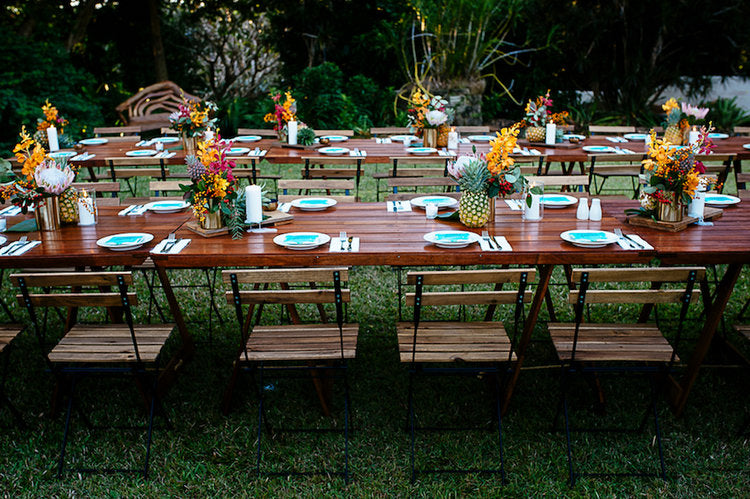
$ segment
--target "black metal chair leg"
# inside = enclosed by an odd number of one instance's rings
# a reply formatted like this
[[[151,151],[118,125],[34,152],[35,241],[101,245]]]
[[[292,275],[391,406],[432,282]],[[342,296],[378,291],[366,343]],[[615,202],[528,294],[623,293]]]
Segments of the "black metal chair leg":
[[[499,386],[499,380],[496,380],[495,387],[495,395],[496,407],[498,422],[498,437],[500,456],[500,460],[501,482],[504,486],[506,483],[506,477],[504,463],[504,453],[502,431],[502,415],[501,400]]]
[[[571,435],[567,394],[567,376],[565,370],[563,373],[563,394],[562,405],[564,416],[566,437],[569,478],[570,488],[575,486],[576,477],[573,465],[573,453]]]
[[[344,387],[345,391],[344,410],[345,428],[344,426],[345,446],[345,461],[344,474],[345,484],[349,485],[349,412],[350,408],[349,399],[348,377],[345,369],[344,376]]]
[[[259,371],[258,395],[259,399],[258,414],[257,443],[256,460],[256,477],[260,479],[261,473],[260,474],[261,451],[261,441],[262,435],[264,403],[263,382],[263,368],[261,364]]]
[[[660,427],[659,422],[657,406],[657,392],[653,378],[651,378],[650,383],[652,395],[652,404],[655,428],[661,471],[661,478],[666,481],[667,480],[665,463],[662,444]]]
[[[76,377],[74,375],[71,380],[69,397],[67,407],[66,416],[63,435],[58,466],[58,471],[57,475],[59,479],[62,477],[66,447],[69,434],[71,417],[73,405],[73,400],[76,381]]]
[[[411,476],[411,482],[413,485],[416,479],[415,462],[415,420],[413,398],[413,373],[410,373],[408,396],[408,410],[409,418],[410,440],[410,454]]]
[[[153,426],[156,404],[157,406],[157,387],[155,381],[153,388],[151,398],[149,414],[147,434],[147,441],[145,458],[144,469],[144,480],[148,480],[150,454],[153,432]]]

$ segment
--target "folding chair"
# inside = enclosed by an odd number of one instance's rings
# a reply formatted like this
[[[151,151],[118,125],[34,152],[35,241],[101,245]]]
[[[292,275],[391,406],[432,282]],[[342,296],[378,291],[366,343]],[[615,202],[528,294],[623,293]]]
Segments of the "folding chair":
[[[136,295],[127,288],[133,284],[131,272],[64,272],[66,273],[21,274],[11,275],[11,281],[20,288],[19,302],[26,307],[40,345],[46,352],[46,329],[39,321],[38,307],[69,307],[69,312],[65,327],[65,335],[44,358],[57,380],[58,386],[64,389],[68,399],[57,473],[61,478],[65,465],[66,449],[70,433],[73,408],[77,401],[76,387],[82,378],[119,376],[133,378],[148,406],[147,425],[143,427],[146,431],[146,447],[143,468],[105,469],[77,468],[83,472],[137,472],[148,478],[154,416],[159,406],[157,391],[160,354],[173,329],[174,324],[154,325],[134,324],[131,307],[137,304]],[[117,317],[119,310],[123,313],[125,323],[99,324],[84,324],[77,321],[78,307],[106,307],[111,317]],[[87,427],[95,428],[83,410],[77,410]]]
[[[354,158],[350,157],[332,157],[328,158],[314,157],[303,157],[305,165],[302,174],[302,179],[342,179],[355,181],[355,197],[359,200],[359,187],[360,183],[363,157],[358,157]],[[320,167],[315,170],[315,166]]]
[[[505,480],[501,409],[501,380],[516,357],[513,346],[525,319],[524,304],[531,301],[531,293],[527,292],[528,285],[535,277],[535,269],[523,268],[510,270],[414,271],[407,273],[407,285],[414,286],[414,292],[405,293],[405,304],[413,308],[413,322],[398,322],[397,329],[400,361],[409,366],[408,409],[408,424],[410,435],[410,454],[411,482],[415,481],[418,473],[476,473],[499,474],[504,484]],[[499,450],[497,468],[457,468],[417,469],[415,462],[416,431],[420,430],[431,431],[474,430],[486,428],[417,427],[414,403],[414,385],[418,376],[489,376],[494,390]],[[426,307],[456,306],[488,305],[483,321],[447,321],[425,320],[422,313]],[[492,321],[496,305],[514,305],[513,320],[513,337],[509,338],[503,323]],[[465,286],[493,287],[489,290],[465,289]],[[504,290],[503,285],[518,285],[516,290]]]
[[[114,127],[95,127],[93,130],[94,135],[97,137],[108,136],[106,137],[110,138],[109,136],[122,137],[132,136],[138,137],[141,132],[141,126],[116,126]]]
[[[137,185],[131,184],[131,179],[136,179],[140,177],[153,178],[157,178],[161,180],[166,180],[169,170],[162,158],[157,159],[151,158],[107,158],[110,179],[113,183],[121,180],[125,180],[131,195],[135,197],[136,193]]]
[[[607,180],[614,177],[627,178],[631,179],[631,187],[633,191],[633,198],[637,199],[639,194],[640,188],[639,176],[642,172],[642,162],[645,157],[645,154],[606,154],[602,155],[589,155],[590,162],[589,173],[594,194],[600,195]],[[601,184],[597,185],[597,178],[601,178]]]
[[[572,279],[579,286],[569,292],[569,302],[575,307],[575,323],[550,323],[548,327],[553,344],[561,364],[561,402],[555,415],[553,428],[557,427],[560,411],[564,414],[570,486],[574,486],[579,476],[655,476],[666,479],[666,473],[658,415],[656,378],[664,380],[675,362],[679,360],[675,349],[663,335],[658,325],[646,323],[654,305],[681,304],[674,342],[675,347],[679,345],[689,305],[696,302],[701,292],[693,286],[705,277],[705,269],[700,267],[678,268],[585,268],[572,270]],[[570,377],[577,373],[597,376],[601,374],[623,375],[634,374],[650,375],[651,398],[637,429],[617,428],[573,428],[570,422],[569,405]],[[659,472],[581,473],[574,468],[572,432],[626,432],[643,431],[649,416],[652,411],[659,461]],[[644,305],[638,323],[585,323],[584,312],[587,305],[618,304],[617,317],[623,313],[620,308],[623,304]],[[637,288],[637,282],[650,284],[650,289]],[[673,283],[669,289],[663,289],[663,283]]]
[[[379,201],[380,189],[380,182],[385,179],[401,177],[445,177],[448,175],[447,168],[447,161],[449,160],[444,157],[420,158],[410,157],[392,157],[392,167],[385,171],[381,172],[374,172],[372,176],[376,181],[376,200]]]
[[[291,376],[311,374],[325,413],[329,411],[330,404],[320,381],[342,379],[344,387],[344,428],[288,429],[276,428],[280,432],[288,431],[303,432],[344,432],[344,466],[341,472],[323,471],[315,472],[292,470],[269,473],[274,475],[331,474],[343,476],[347,484],[349,479],[349,438],[350,402],[347,375],[347,362],[355,357],[358,333],[358,324],[345,323],[344,305],[350,303],[350,290],[341,286],[349,280],[349,270],[345,268],[222,270],[223,281],[232,287],[226,296],[230,305],[234,305],[239,325],[239,349],[231,379],[224,398],[224,413],[228,411],[234,385],[240,370],[245,369],[257,374],[258,412],[256,474],[261,476],[261,442],[264,426],[272,433],[273,429],[266,415],[266,399],[265,386],[269,377],[286,372]],[[336,323],[303,323],[295,307],[301,304],[334,304]],[[292,324],[272,325],[258,325],[264,304],[282,304],[288,307]],[[309,284],[308,289],[289,289],[292,283]],[[249,333],[256,304],[259,308],[254,328]],[[253,286],[251,290],[240,289],[240,285]],[[243,310],[243,305],[250,305],[246,315]],[[278,285],[280,289],[268,289],[270,285]]]
[[[351,180],[325,179],[305,179],[297,180],[283,179],[278,182],[279,193],[278,198],[279,203],[292,201],[297,198],[314,195],[314,192],[324,192],[326,196],[334,199],[339,202],[353,202],[357,201],[356,196],[352,193],[355,189],[355,182]],[[294,190],[298,192],[296,195],[289,191]],[[332,194],[332,190],[337,192]]]
[[[6,407],[19,427],[26,427],[19,411],[12,403],[5,390],[6,383],[9,370],[9,366],[11,351],[11,342],[24,330],[24,326],[20,324],[2,324],[0,327],[0,353],[3,357],[3,366],[0,375],[0,409]]]

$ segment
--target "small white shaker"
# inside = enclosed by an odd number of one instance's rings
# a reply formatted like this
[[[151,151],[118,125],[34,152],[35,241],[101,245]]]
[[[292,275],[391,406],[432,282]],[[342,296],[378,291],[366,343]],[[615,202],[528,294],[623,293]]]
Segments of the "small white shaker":
[[[587,198],[583,197],[579,199],[576,215],[577,220],[588,220],[589,216],[589,211],[588,202]]]
[[[602,212],[600,200],[601,199],[595,198],[591,200],[591,204],[588,215],[589,220],[594,221],[600,221],[602,218]]]

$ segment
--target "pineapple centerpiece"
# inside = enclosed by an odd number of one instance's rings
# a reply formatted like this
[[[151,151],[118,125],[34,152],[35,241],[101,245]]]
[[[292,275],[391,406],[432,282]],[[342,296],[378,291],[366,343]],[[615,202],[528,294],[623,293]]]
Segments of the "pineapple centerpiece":
[[[491,142],[492,149],[485,155],[476,153],[475,148],[473,154],[460,157],[448,165],[449,175],[457,181],[461,192],[461,198],[459,202],[459,217],[461,222],[468,227],[482,227],[489,222],[496,197],[522,191],[525,181],[518,166],[514,164],[514,159],[510,156],[516,146],[520,125],[516,124],[511,127],[502,129]]]
[[[689,141],[689,133],[691,129],[698,131],[697,126],[703,125],[707,113],[709,112],[709,108],[703,108],[691,105],[684,102],[679,103],[675,98],[669,98],[662,107],[666,114],[664,140],[674,145],[686,145]]]

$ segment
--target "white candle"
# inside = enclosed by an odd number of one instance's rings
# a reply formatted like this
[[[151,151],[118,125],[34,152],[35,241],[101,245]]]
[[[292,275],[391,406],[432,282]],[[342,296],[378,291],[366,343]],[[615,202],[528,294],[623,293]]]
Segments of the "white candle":
[[[257,185],[250,185],[245,188],[246,206],[246,218],[245,223],[252,224],[260,224],[262,221],[262,196],[261,187]]]
[[[704,217],[705,197],[705,189],[700,189],[699,187],[696,191],[694,196],[689,205],[688,210],[688,216],[698,218]]]
[[[695,127],[693,127],[693,128],[689,133],[689,145],[693,145],[697,144],[700,137],[700,132],[697,131]]]
[[[56,128],[57,127],[51,126],[46,129],[48,139],[49,151],[51,152],[58,151],[59,149],[58,136]]]
[[[452,130],[453,131],[449,132],[448,137],[447,148],[451,150],[456,150],[458,147],[458,134],[456,131]]]
[[[297,145],[297,135],[298,125],[297,121],[290,121],[287,123],[288,131],[288,145]]]
[[[86,192],[86,190],[82,190],[78,197],[77,206],[78,204],[79,221],[79,225],[85,226],[88,225],[93,225],[96,223],[95,210],[96,210],[93,197]]]
[[[204,140],[205,142],[209,142],[213,140],[214,136],[214,131],[209,129],[207,129],[204,133]]]
[[[553,123],[548,123],[546,126],[546,130],[545,143],[549,145],[553,145],[555,144],[556,134],[556,125]]]

